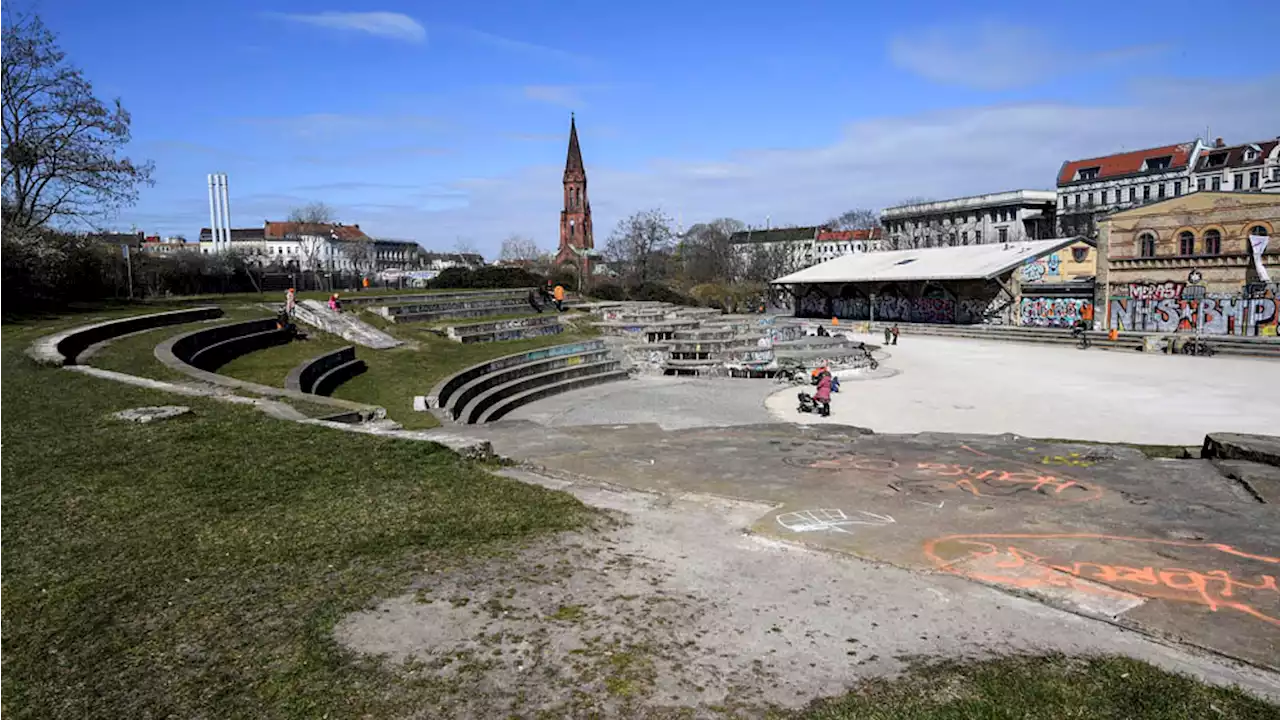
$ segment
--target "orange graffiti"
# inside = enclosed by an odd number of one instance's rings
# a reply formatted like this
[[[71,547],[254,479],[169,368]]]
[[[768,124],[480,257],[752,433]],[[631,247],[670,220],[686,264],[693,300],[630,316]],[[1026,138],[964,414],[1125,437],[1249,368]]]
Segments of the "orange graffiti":
[[[1271,606],[1280,606],[1280,590],[1275,575],[1258,574],[1256,579],[1242,579],[1223,569],[1197,570],[1173,567],[1163,568],[1151,566],[1134,567],[1086,561],[1057,562],[1013,544],[1017,541],[1083,540],[1114,541],[1182,547],[1215,551],[1249,560],[1280,565],[1280,558],[1250,554],[1228,545],[1220,544],[1093,534],[991,534],[987,535],[955,535],[930,540],[923,545],[926,556],[942,570],[981,581],[1027,589],[1043,587],[1067,587],[1073,590],[1098,594],[1134,594],[1149,598],[1198,604],[1214,611],[1224,608],[1241,612],[1280,628],[1280,618]],[[1268,610],[1258,610],[1260,603]]]
[[[873,472],[889,472],[899,467],[899,463],[891,459],[875,458],[853,454],[842,454],[834,457],[820,459],[806,463],[806,466],[814,469],[831,470],[859,470]]]
[[[1009,471],[977,467],[969,465],[919,462],[916,468],[926,473],[948,478],[958,478],[950,482],[953,486],[976,496],[1000,495],[1023,490],[1037,492],[1073,502],[1094,500],[1101,496],[1101,489],[1090,487],[1076,481],[1042,473],[1035,470]],[[1072,489],[1072,493],[1063,494]],[[980,488],[979,483],[986,487]]]

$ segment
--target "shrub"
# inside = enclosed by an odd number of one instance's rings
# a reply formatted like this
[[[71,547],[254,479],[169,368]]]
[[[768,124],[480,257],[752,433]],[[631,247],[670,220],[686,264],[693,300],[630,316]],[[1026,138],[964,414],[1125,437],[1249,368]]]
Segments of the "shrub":
[[[620,301],[625,300],[627,296],[626,292],[620,285],[610,282],[602,282],[593,285],[590,290],[589,295],[596,299],[604,301]]]
[[[678,305],[694,306],[698,304],[697,301],[665,285],[653,282],[648,282],[632,288],[628,292],[628,298],[637,301],[654,301],[665,302]]]
[[[477,269],[450,268],[443,271],[429,283],[429,287],[440,289],[493,289],[518,288],[540,286],[546,282],[544,277],[518,267],[485,266]]]

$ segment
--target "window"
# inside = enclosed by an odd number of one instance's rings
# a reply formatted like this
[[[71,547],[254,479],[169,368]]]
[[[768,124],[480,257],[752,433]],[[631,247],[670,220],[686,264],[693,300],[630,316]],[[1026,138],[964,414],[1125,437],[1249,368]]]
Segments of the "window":
[[[962,245],[969,245],[969,235],[968,231],[963,231],[961,234],[961,241]]]
[[[1204,233],[1204,253],[1207,255],[1217,255],[1221,253],[1221,236],[1219,231],[1215,229],[1210,229]]]
[[[1146,258],[1155,257],[1156,253],[1156,238],[1154,234],[1149,232],[1144,232],[1139,237],[1139,256]]]
[[[1206,182],[1204,178],[1198,178],[1197,181],[1197,191],[1201,191],[1205,190],[1206,186]]]
[[[1182,181],[1174,181],[1173,186],[1173,195],[1176,197],[1182,194]]]
[[[1136,187],[1129,187],[1129,202],[1136,202]]]
[[[1243,173],[1236,173],[1233,177],[1233,190],[1242,190],[1244,185],[1244,177]]]
[[[1185,256],[1194,255],[1194,242],[1195,238],[1193,233],[1189,231],[1183,231],[1179,236],[1179,253]]]
[[[1143,187],[1143,201],[1145,202],[1151,199],[1151,185],[1147,185]]]
[[[1249,189],[1258,189],[1260,176],[1258,171],[1252,171],[1249,176]]]
[[[1221,188],[1221,178],[1216,176],[1212,178],[1211,185],[1211,189],[1214,191],[1219,191]]]
[[[1263,226],[1257,225],[1250,228],[1249,233],[1250,236],[1269,236],[1267,229]]]
[[[982,240],[982,233],[980,230],[976,230],[974,234],[974,240],[975,244],[981,244]]]
[[[1158,197],[1162,199],[1166,197],[1166,183],[1162,182],[1157,186],[1158,190]]]
[[[1172,156],[1162,156],[1164,157],[1148,158],[1146,161],[1146,170],[1157,170],[1168,169],[1171,165]]]
[[[1276,181],[1280,181],[1280,167],[1278,167],[1273,169],[1272,174],[1272,179]]]
[[[1087,202],[1088,206],[1094,206],[1094,193],[1090,192],[1087,195]]]
[[[998,235],[998,240],[1000,243],[1004,243],[1008,241],[1008,232],[1007,228],[1001,228],[997,229]]]
[[[1097,178],[1100,168],[1094,167],[1082,169],[1078,172],[1078,180],[1092,180]]]
[[[1082,263],[1086,261],[1089,249],[1086,247],[1072,247],[1072,253],[1073,261],[1077,263]]]
[[[1076,209],[1080,208],[1081,202],[1081,196],[1078,192],[1074,197],[1074,202]]]
[[[1245,150],[1244,155],[1244,162],[1251,162],[1257,159],[1258,155],[1258,152],[1252,148],[1250,148]]]

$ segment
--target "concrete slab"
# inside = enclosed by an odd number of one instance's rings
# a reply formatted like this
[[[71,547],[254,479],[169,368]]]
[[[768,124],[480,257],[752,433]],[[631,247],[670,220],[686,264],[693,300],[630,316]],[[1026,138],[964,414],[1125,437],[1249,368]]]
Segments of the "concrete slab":
[[[509,420],[531,421],[555,427],[582,425],[613,425],[621,423],[653,423],[665,429],[759,423],[769,421],[763,401],[772,390],[781,386],[767,380],[657,376],[642,376],[623,382],[565,393],[529,404],[510,413],[502,422]]]
[[[834,399],[832,416],[825,421],[873,427],[879,432],[903,433],[933,431],[991,433],[1013,432],[1027,436],[1173,445],[1199,445],[1209,432],[1280,433],[1280,403],[1265,401],[1266,380],[1277,367],[1267,359],[1216,356],[1211,358],[1156,354],[1081,351],[1074,348],[902,335],[899,345],[885,348],[889,355],[881,366],[901,371],[895,377],[850,386]],[[768,404],[775,420],[797,421],[793,394],[782,393]],[[877,342],[875,335],[851,335],[852,339]]]
[[[774,508],[750,526],[759,535],[810,545],[915,570],[952,574],[1157,635],[1168,636],[1273,669],[1280,669],[1280,508],[1262,503],[1206,460],[1150,460],[1132,448],[1043,443],[1020,437],[946,434],[880,435],[850,426],[747,425],[666,430],[654,423],[548,428],[531,422],[490,429],[495,451],[563,474],[672,495],[693,492],[765,503]]]

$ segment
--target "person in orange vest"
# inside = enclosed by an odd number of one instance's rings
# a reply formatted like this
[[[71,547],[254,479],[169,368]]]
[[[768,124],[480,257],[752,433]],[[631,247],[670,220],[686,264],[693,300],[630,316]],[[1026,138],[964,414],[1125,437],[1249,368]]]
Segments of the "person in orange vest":
[[[560,285],[556,285],[553,292],[554,301],[558,311],[563,312],[564,309],[563,304],[565,296],[565,289]]]
[[[365,276],[362,280],[362,285],[363,289],[368,289],[370,285],[369,278]]]
[[[1080,315],[1080,319],[1083,329],[1088,330],[1093,329],[1094,311],[1092,303],[1086,301],[1083,304]]]

